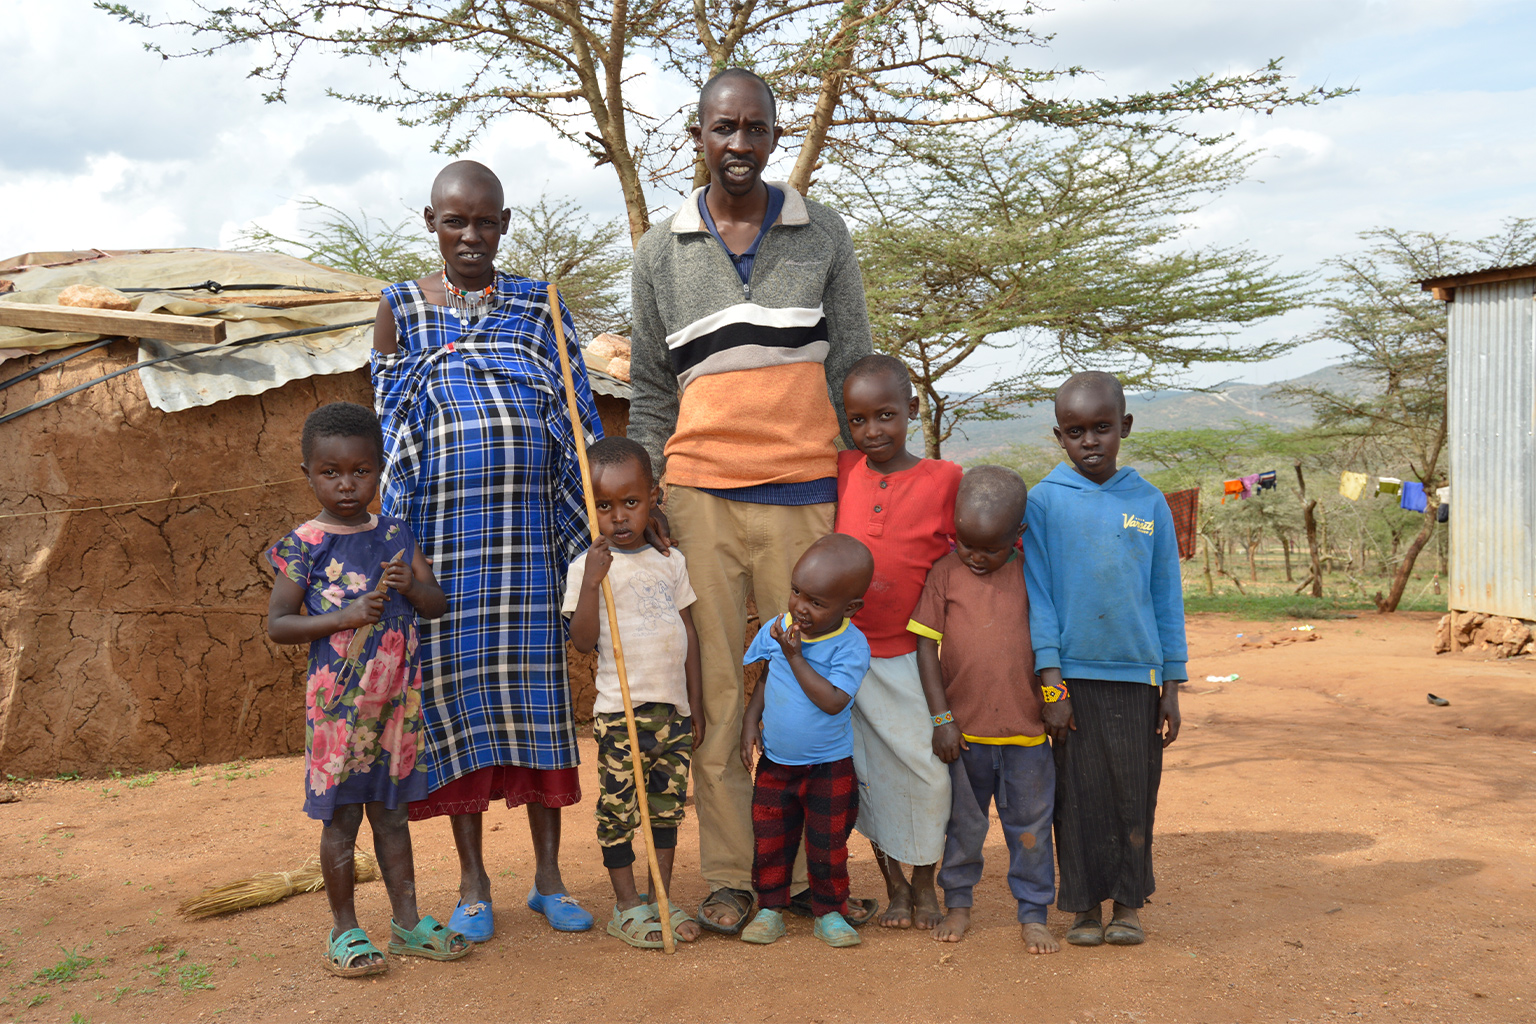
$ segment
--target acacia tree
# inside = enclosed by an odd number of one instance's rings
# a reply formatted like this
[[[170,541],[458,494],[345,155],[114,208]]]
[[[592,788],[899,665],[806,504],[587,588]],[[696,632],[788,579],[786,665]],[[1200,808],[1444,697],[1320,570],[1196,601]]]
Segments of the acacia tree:
[[[290,72],[309,50],[382,64],[388,91],[334,95],[438,130],[437,149],[458,154],[488,124],[511,113],[535,117],[615,173],[635,242],[651,223],[645,185],[676,174],[699,174],[682,131],[690,108],[642,109],[626,91],[636,76],[663,68],[696,85],[715,71],[732,64],[750,65],[769,78],[782,99],[780,121],[800,147],[790,183],[806,191],[825,155],[849,162],[936,127],[1003,119],[1055,126],[1113,125],[1157,133],[1181,133],[1180,119],[1194,112],[1238,108],[1268,111],[1287,105],[1315,103],[1353,90],[1291,87],[1276,59],[1248,73],[1198,76],[1155,91],[1080,101],[1050,94],[1064,81],[1085,73],[1083,68],[1040,70],[1014,66],[1011,51],[1043,41],[1019,20],[1031,14],[976,0],[526,0],[228,0],[224,7],[198,0],[159,0],[180,13],[154,15],[117,0],[96,0],[95,7],[146,29],[191,32],[194,42],[187,48],[148,43],[164,56],[204,55],[253,43],[265,55],[251,73],[273,83],[268,100],[283,100]],[[445,86],[444,68],[461,80]]]
[[[1536,219],[1509,219],[1497,235],[1469,242],[1431,233],[1378,229],[1360,234],[1368,246],[1360,253],[1331,261],[1333,293],[1322,302],[1326,322],[1307,340],[1325,340],[1344,345],[1347,353],[1340,364],[1370,385],[1355,394],[1322,387],[1292,386],[1284,392],[1313,406],[1320,433],[1349,441],[1358,457],[1398,456],[1406,460],[1413,476],[1425,486],[1427,504],[1418,533],[1402,553],[1387,594],[1374,595],[1380,612],[1396,611],[1418,556],[1435,532],[1438,503],[1435,491],[1446,479],[1442,463],[1447,439],[1447,331],[1444,304],[1421,290],[1417,282],[1485,267],[1536,262]]]
[[[877,347],[909,363],[918,390],[926,453],[932,458],[965,420],[1007,418],[1015,404],[1048,398],[1063,375],[1088,366],[1115,371],[1128,386],[1169,387],[1194,362],[1240,362],[1270,358],[1286,347],[1278,342],[1244,343],[1232,339],[1235,328],[1289,310],[1307,299],[1304,277],[1275,273],[1270,262],[1241,247],[1182,247],[1183,217],[1242,178],[1253,157],[1231,147],[1200,148],[1180,140],[1129,132],[1081,131],[1066,145],[1005,130],[976,135],[955,133],[902,146],[908,161],[832,187],[861,226],[855,231]],[[945,383],[962,366],[984,353],[1005,353],[1009,366],[979,390],[957,395]]]

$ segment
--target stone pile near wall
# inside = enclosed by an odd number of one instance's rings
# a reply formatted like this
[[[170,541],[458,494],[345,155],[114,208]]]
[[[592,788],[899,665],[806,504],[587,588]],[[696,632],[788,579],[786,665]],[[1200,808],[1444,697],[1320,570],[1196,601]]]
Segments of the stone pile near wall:
[[[1536,643],[1531,624],[1518,619],[1481,613],[1451,612],[1441,618],[1438,625],[1434,649],[1436,653],[1455,653],[1465,650],[1492,654],[1495,658],[1505,658],[1532,653]]]

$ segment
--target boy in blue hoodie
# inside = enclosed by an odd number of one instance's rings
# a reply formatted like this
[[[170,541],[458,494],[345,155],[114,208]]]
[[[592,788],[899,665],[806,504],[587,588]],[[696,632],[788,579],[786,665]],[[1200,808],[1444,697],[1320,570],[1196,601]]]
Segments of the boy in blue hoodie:
[[[1133,426],[1118,379],[1104,372],[1084,372],[1070,377],[1057,392],[1055,436],[1072,466],[1059,465],[1028,495],[1024,566],[1030,605],[1030,632],[1045,702],[1042,717],[1052,739],[1057,771],[1055,833],[1059,873],[1058,908],[1076,915],[1066,941],[1081,946],[1140,944],[1146,938],[1137,912],[1155,888],[1151,857],[1153,822],[1164,749],[1179,732],[1178,684],[1187,678],[1187,654],[1177,542],[1167,499],[1133,469],[1116,467],[1120,443]],[[1103,901],[1113,900],[1112,921],[1102,924]]]

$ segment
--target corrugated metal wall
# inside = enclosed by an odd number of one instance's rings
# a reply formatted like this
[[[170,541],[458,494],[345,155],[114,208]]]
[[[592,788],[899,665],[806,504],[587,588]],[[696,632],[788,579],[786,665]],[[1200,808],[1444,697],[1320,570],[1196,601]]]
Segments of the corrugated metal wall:
[[[1458,287],[1449,308],[1449,445],[1451,494],[1449,607],[1536,620],[1536,447],[1536,321],[1532,317],[1536,281],[1528,280]]]

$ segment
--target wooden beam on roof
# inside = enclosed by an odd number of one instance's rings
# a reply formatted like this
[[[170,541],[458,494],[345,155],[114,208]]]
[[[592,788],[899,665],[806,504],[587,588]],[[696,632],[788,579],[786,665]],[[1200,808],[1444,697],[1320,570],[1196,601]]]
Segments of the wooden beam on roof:
[[[0,302],[0,326],[139,338],[149,338],[167,341],[212,344],[224,341],[226,334],[226,322],[221,320],[161,314],[35,304]]]
[[[1431,291],[1433,298],[1440,301],[1449,302],[1454,300],[1455,289],[1446,287],[1434,286],[1427,289]]]
[[[235,305],[256,306],[267,308],[293,308],[349,302],[377,302],[382,293],[367,291],[275,296],[266,293],[250,295],[241,293],[238,288],[230,288],[216,297],[188,297],[193,301],[205,303],[215,308]]]

